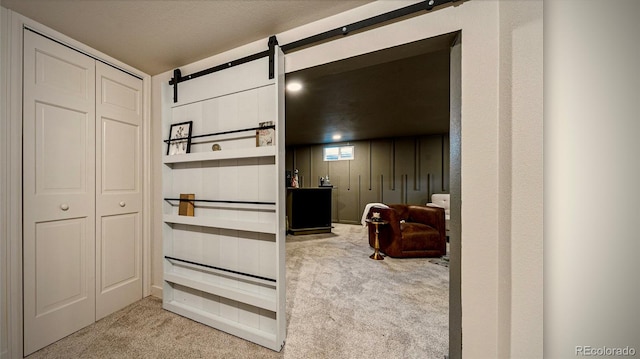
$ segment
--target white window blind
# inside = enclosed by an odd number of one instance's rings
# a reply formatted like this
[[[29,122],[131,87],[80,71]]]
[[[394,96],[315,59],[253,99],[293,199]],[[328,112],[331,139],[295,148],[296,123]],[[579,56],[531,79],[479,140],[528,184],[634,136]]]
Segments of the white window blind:
[[[354,160],[354,146],[350,145],[348,146],[332,146],[324,148],[324,161],[350,160]]]

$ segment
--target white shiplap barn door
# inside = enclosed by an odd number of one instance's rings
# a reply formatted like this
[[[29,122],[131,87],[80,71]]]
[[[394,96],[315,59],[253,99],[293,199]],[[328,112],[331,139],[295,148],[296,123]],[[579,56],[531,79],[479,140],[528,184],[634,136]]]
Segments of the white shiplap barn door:
[[[268,79],[269,59],[265,57],[179,84],[179,102],[170,104],[170,115],[163,119],[163,138],[168,139],[171,124],[192,122],[192,136],[198,136],[245,129],[252,130],[193,138],[190,153],[169,155],[165,144],[163,162],[163,190],[165,199],[163,212],[164,284],[163,294],[164,308],[277,351],[281,350],[286,336],[285,291],[285,261],[284,130],[284,63],[282,51],[275,46],[275,77]],[[275,143],[270,146],[257,146],[255,127],[270,120],[275,126]],[[194,216],[179,215],[179,194],[195,194]],[[212,150],[217,144],[221,150]]]

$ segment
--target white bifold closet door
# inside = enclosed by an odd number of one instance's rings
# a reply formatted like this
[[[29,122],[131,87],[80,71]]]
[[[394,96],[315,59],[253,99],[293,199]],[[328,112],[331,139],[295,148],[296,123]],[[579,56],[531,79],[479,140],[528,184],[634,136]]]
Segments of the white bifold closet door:
[[[142,297],[141,272],[141,96],[142,81],[94,60],[87,56],[25,29],[24,33],[23,162],[23,217],[24,355],[29,354],[92,323],[96,320]]]
[[[96,62],[96,97],[97,101],[96,112],[96,214],[97,218],[96,227],[96,321],[133,302],[142,298],[142,205],[141,126],[142,122],[141,93],[142,81],[100,62]]]

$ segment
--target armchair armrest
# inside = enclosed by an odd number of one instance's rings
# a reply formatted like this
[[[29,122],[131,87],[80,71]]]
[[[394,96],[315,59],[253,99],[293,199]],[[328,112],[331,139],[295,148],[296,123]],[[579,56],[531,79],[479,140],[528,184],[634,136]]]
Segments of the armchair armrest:
[[[432,207],[443,208],[445,211],[445,215],[449,217],[450,209],[444,206],[439,204],[433,203],[432,204],[431,202],[426,204],[427,207]]]

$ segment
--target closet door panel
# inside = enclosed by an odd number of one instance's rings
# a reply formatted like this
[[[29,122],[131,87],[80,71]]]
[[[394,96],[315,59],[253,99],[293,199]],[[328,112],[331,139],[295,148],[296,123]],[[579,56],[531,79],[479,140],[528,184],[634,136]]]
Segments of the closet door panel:
[[[142,114],[140,97],[141,93],[139,86],[141,80],[134,78],[114,69],[106,68],[106,65],[98,64],[99,69],[102,69],[101,86],[101,105],[105,107],[105,110],[109,109],[113,111],[121,111],[123,115],[131,114],[135,117]],[[111,78],[106,76],[112,76]]]
[[[94,322],[95,316],[95,139],[95,101],[94,97],[95,65],[94,60],[29,31],[24,31],[23,157],[23,217],[24,353],[27,355]]]
[[[142,168],[141,164],[142,154],[142,81],[104,64],[96,63],[96,116],[98,120],[98,127],[96,133],[97,160],[96,167],[96,204],[97,228],[96,269],[97,273],[96,290],[96,318],[100,319],[142,298],[142,264],[141,260],[142,242]]]
[[[29,209],[29,215],[41,219],[58,219],[69,218],[83,215],[88,211],[94,211],[91,207],[92,202],[85,202],[88,196],[93,194],[93,179],[88,177],[94,172],[89,166],[93,164],[93,159],[87,155],[93,153],[93,149],[88,147],[94,142],[89,133],[92,129],[93,116],[87,112],[36,102],[34,111],[30,118],[33,122],[24,127],[35,137],[28,140],[34,144],[25,149],[26,154],[25,159],[29,159],[31,166],[25,169],[25,173],[35,174],[24,180],[34,190],[27,195],[38,203]]]
[[[87,101],[88,106],[94,98],[94,78],[93,61],[83,55],[61,46],[57,49],[53,49],[53,46],[43,45],[49,41],[39,35],[29,32],[29,34],[24,36],[38,37],[36,47],[28,49],[33,58],[24,60],[34,63],[34,67],[25,68],[29,76],[29,85],[34,85],[32,89],[37,97],[49,99],[56,103],[78,100]]]
[[[86,257],[82,255],[86,250],[87,243],[84,239],[87,225],[85,218],[79,218],[60,221],[43,222],[36,224],[36,259],[38,263],[36,270],[36,316],[43,316],[91,296],[87,287],[87,275],[84,271]],[[58,264],[64,261],[64,265]]]
[[[117,287],[138,279],[138,266],[136,242],[139,238],[131,238],[132,233],[136,236],[136,229],[139,225],[140,217],[137,213],[111,216],[103,216],[101,225],[102,231],[101,235],[103,248],[101,248],[102,256],[102,266],[100,269],[101,275],[102,291],[108,291]]]
[[[138,157],[135,152],[139,147],[139,127],[135,125],[107,118],[103,118],[102,127],[102,139],[103,143],[102,150],[102,192],[106,194],[111,193],[124,193],[136,195],[139,191],[139,184],[137,167],[139,168]],[[133,149],[134,153],[130,153]]]

